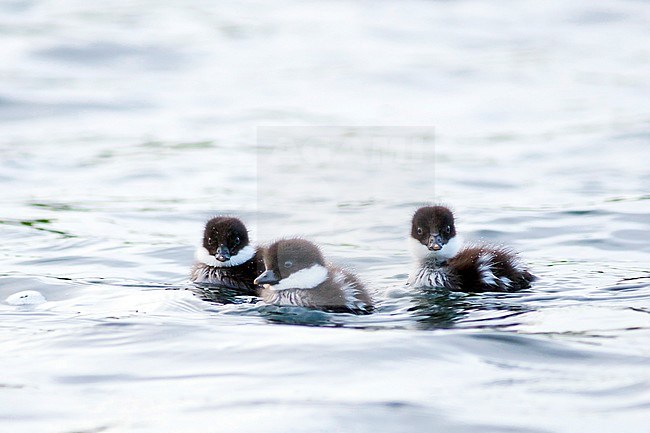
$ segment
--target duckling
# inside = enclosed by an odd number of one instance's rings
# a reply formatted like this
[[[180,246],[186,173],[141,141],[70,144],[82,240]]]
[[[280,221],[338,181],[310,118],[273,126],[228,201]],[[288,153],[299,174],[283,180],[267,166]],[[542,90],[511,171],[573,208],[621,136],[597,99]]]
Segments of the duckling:
[[[202,246],[197,249],[195,256],[196,262],[192,268],[190,278],[193,282],[218,285],[239,291],[243,294],[256,295],[258,290],[253,280],[264,270],[261,250],[251,245],[249,241],[248,232],[244,224],[238,218],[221,216],[210,219],[206,224],[204,232]]]
[[[536,277],[528,271],[514,252],[507,248],[486,245],[464,246],[456,232],[453,213],[446,207],[438,205],[423,207],[417,210],[413,216],[409,241],[411,251],[416,260],[416,269],[409,277],[408,284],[414,287],[442,287],[452,291],[473,292],[500,291],[508,292],[521,290],[529,287]]]
[[[299,306],[329,311],[362,313],[371,311],[373,307],[371,298],[358,278],[350,272],[327,263],[318,247],[313,243],[303,239],[293,238],[278,241],[270,245],[264,252],[265,271],[254,280],[255,284],[261,285],[260,296],[266,303],[285,306]]]

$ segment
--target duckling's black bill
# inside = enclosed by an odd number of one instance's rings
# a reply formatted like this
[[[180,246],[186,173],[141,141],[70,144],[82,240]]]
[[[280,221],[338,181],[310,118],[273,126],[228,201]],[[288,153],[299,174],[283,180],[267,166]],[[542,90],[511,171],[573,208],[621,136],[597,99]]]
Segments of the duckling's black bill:
[[[443,248],[444,243],[443,238],[439,235],[431,235],[427,246],[428,249],[434,251],[438,251]]]
[[[270,284],[271,285],[279,283],[280,279],[276,276],[273,270],[267,270],[264,272],[254,280],[254,283],[258,285],[266,284]]]
[[[230,259],[231,257],[230,251],[229,251],[228,247],[224,246],[225,245],[220,245],[217,249],[215,256],[216,259],[221,262],[224,262]]]

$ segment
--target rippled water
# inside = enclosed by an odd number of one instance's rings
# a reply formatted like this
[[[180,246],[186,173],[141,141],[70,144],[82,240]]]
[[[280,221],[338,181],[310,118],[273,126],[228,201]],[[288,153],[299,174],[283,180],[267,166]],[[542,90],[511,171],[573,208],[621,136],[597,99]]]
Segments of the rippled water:
[[[650,119],[649,7],[641,1],[507,2],[450,1],[442,2],[188,2],[118,1],[100,7],[92,2],[16,0],[0,3],[0,343],[0,428],[11,432],[188,431],[352,431],[356,432],[433,431],[648,431],[650,420]],[[370,287],[379,307],[375,315],[359,316],[265,306],[250,298],[205,297],[186,278],[205,219],[220,212],[241,216],[261,243],[295,233],[317,241],[331,260],[354,269]],[[410,267],[405,241],[414,209],[432,201],[452,205],[465,238],[507,244],[518,250],[540,278],[530,291],[514,294],[409,293],[403,285]],[[16,306],[9,296],[28,290],[40,292],[47,302]]]

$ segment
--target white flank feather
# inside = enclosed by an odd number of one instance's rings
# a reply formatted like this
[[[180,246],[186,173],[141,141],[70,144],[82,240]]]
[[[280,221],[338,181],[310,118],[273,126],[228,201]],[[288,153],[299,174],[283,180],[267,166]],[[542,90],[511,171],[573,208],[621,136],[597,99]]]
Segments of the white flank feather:
[[[334,283],[340,286],[340,289],[344,296],[346,301],[346,307],[351,308],[366,308],[367,306],[364,302],[358,299],[359,291],[354,283],[345,283],[345,274],[341,271],[337,271],[333,279]]]
[[[478,266],[478,271],[482,282],[487,285],[493,286],[497,285],[497,279],[492,270],[492,261],[494,257],[492,253],[481,253],[478,258],[477,262]]]

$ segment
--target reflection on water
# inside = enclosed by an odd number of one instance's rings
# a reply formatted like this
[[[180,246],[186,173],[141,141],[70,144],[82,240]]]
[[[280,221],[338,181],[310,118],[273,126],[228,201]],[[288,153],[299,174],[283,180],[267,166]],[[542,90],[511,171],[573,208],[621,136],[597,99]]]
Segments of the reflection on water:
[[[192,283],[195,285],[190,290],[200,298],[200,299],[214,303],[218,305],[229,304],[240,304],[254,301],[257,298],[249,296],[243,296],[239,294],[237,290],[232,289],[215,285],[205,285],[198,283]]]
[[[74,237],[74,235],[69,234],[62,231],[52,229],[47,226],[53,222],[53,221],[49,219],[38,219],[34,220],[0,220],[0,224],[13,225],[17,225],[26,226],[32,228],[36,230],[45,231],[52,233],[61,235],[64,237]]]
[[[450,328],[459,325],[464,328],[485,328],[500,329],[510,327],[514,327],[519,324],[511,319],[523,313],[533,311],[532,307],[517,304],[511,299],[500,300],[498,294],[481,295],[460,293],[437,289],[427,289],[416,292],[411,300],[412,306],[408,309],[415,317],[418,322],[420,329]]]
[[[299,307],[263,306],[258,311],[261,316],[270,323],[288,325],[317,326],[321,326],[340,327],[346,323],[339,318],[341,314],[331,313],[310,309]]]

